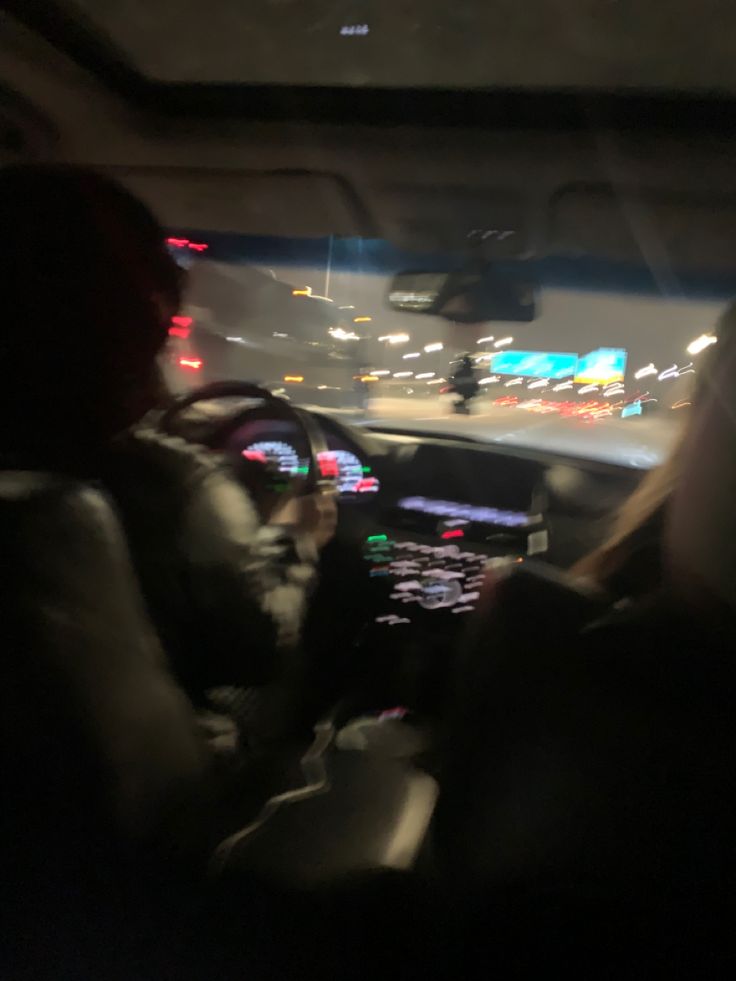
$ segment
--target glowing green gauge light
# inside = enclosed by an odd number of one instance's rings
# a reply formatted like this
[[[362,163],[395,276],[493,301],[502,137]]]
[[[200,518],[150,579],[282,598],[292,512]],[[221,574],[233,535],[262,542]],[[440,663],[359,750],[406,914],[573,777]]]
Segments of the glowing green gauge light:
[[[372,535],[367,537],[366,542],[370,543],[373,542],[385,542],[388,540],[388,536],[385,534],[380,534],[376,535]]]
[[[362,466],[362,471],[364,474],[368,474],[372,472],[372,468],[369,466],[366,465]]]

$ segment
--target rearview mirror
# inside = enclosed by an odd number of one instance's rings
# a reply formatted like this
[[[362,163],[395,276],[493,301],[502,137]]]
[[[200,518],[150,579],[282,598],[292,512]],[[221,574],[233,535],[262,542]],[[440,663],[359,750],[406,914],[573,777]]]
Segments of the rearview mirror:
[[[536,283],[528,276],[521,277],[500,271],[497,265],[485,264],[469,269],[444,272],[414,271],[401,272],[394,276],[389,289],[387,300],[389,306],[397,311],[438,316],[455,322],[468,324],[496,321],[529,322],[536,318]]]

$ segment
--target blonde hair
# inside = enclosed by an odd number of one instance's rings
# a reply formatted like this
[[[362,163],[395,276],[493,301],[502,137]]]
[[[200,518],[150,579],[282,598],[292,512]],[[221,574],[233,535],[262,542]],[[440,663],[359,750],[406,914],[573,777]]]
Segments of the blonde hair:
[[[585,576],[600,586],[615,591],[618,580],[637,578],[639,586],[644,592],[656,589],[660,584],[660,570],[657,561],[638,570],[632,569],[642,556],[642,549],[654,548],[658,556],[661,551],[661,534],[670,499],[681,475],[683,463],[683,449],[689,429],[687,424],[680,434],[667,459],[659,466],[651,470],[617,512],[608,538],[603,544],[575,564],[571,570],[574,575]],[[710,373],[715,360],[715,348],[721,344],[712,347],[703,359],[693,399],[693,411],[697,409],[704,392],[709,386]],[[719,338],[732,338],[736,333],[736,303],[732,302],[719,318],[715,332]]]
[[[642,548],[658,533],[671,495],[680,475],[681,448],[684,442],[684,431],[666,461],[650,471],[617,512],[609,536],[603,544],[579,561],[571,570],[573,574],[590,578],[603,587],[612,588],[617,578],[625,573],[630,563],[634,561]],[[651,582],[651,588],[656,587],[657,583]]]

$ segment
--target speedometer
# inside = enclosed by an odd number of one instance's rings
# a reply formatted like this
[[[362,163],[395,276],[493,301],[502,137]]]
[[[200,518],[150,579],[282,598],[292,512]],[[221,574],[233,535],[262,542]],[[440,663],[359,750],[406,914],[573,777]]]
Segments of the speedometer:
[[[379,482],[377,478],[370,476],[370,467],[364,465],[356,455],[346,450],[333,450],[319,454],[320,471],[324,477],[335,477],[337,489],[340,494],[348,494],[374,492],[379,491]]]
[[[242,450],[242,454],[246,459],[258,461],[264,463],[271,463],[276,465],[280,473],[292,475],[302,472],[299,458],[296,450],[289,444],[283,441],[260,441],[251,444]]]

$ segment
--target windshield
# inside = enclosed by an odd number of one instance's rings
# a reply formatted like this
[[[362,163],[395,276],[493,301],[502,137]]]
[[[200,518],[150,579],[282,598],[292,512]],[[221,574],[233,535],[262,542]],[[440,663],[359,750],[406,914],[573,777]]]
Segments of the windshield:
[[[638,266],[587,258],[548,257],[523,263],[525,272],[535,282],[536,306],[534,320],[461,323],[443,317],[391,309],[387,302],[392,276],[417,264],[417,258],[381,240],[327,237],[317,239],[271,238],[177,230],[168,241],[177,260],[189,270],[188,302],[172,327],[166,362],[167,381],[175,392],[216,380],[236,378],[256,382],[293,402],[336,414],[355,424],[381,429],[493,441],[647,469],[664,458],[687,412],[700,357],[714,343],[713,326],[735,286],[709,278],[681,277],[666,290]],[[459,266],[458,256],[424,255],[420,259],[424,271]],[[501,261],[493,267],[502,275],[505,267]]]

